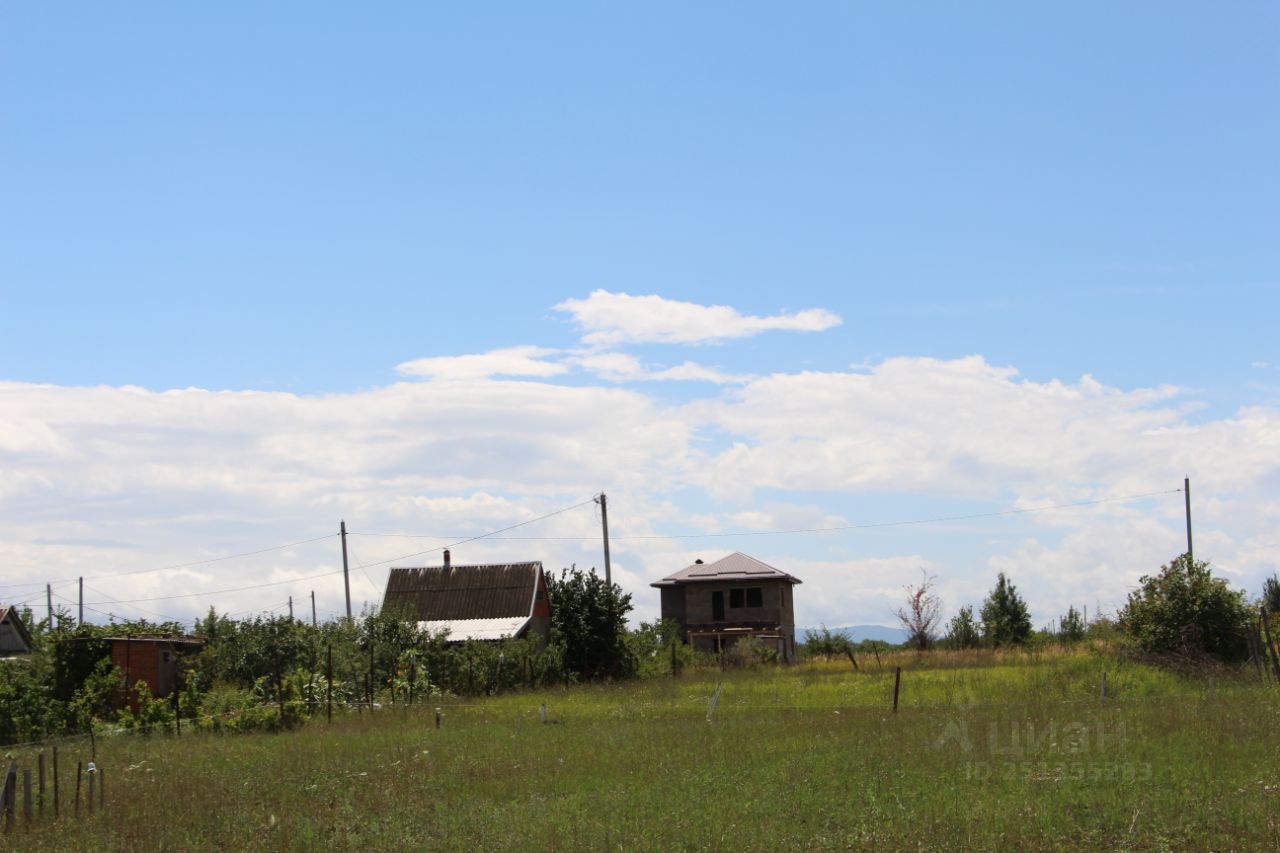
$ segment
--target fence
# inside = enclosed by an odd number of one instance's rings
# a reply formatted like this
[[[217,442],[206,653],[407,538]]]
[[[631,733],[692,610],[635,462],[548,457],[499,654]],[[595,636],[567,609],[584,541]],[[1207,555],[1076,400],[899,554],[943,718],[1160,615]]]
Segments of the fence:
[[[51,762],[46,762],[46,753],[42,751],[36,756],[34,792],[32,767],[19,768],[17,761],[10,761],[4,773],[3,784],[0,788],[0,810],[3,814],[3,830],[6,834],[14,831],[17,820],[18,805],[21,800],[21,820],[24,826],[30,826],[35,820],[58,820],[63,810],[58,746],[51,748]],[[89,817],[106,808],[104,771],[91,759],[87,763],[77,759],[74,777],[74,793],[70,804],[72,817],[79,819],[84,814]]]

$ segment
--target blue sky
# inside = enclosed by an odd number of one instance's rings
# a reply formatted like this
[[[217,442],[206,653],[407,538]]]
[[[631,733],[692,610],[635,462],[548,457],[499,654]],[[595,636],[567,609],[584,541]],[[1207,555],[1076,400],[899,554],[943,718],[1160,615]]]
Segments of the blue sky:
[[[420,3],[331,11],[308,4],[101,7],[5,6],[0,19],[0,377],[11,406],[0,449],[10,473],[0,492],[12,544],[0,590],[61,566],[106,563],[116,570],[180,562],[192,547],[227,553],[296,539],[342,514],[369,527],[492,529],[608,488],[622,529],[670,534],[697,515],[711,530],[931,517],[1132,494],[1203,480],[1211,555],[1249,588],[1277,565],[1275,429],[1280,388],[1273,319],[1280,305],[1280,201],[1277,12],[1273,4],[1008,4],[975,7],[739,4],[429,8]],[[1119,602],[1137,575],[1177,552],[1160,538],[1177,528],[1177,496],[1057,523],[999,520],[955,530],[724,542],[725,546],[811,567],[828,609],[813,607],[810,620],[886,621],[884,601],[922,566],[945,580],[949,608],[980,596],[997,569],[1023,579],[1044,621],[1071,600]],[[620,554],[636,597],[693,552],[637,546]],[[427,375],[397,366],[515,349],[538,348],[514,375],[439,362]],[[163,395],[170,388],[282,393],[244,425],[237,397]],[[289,454],[314,429],[339,461],[317,477]],[[611,460],[590,484],[556,474],[554,460],[577,465],[596,441]],[[1105,532],[1124,539],[1127,557],[1109,561],[1081,544]],[[759,332],[695,309],[709,305],[767,321]],[[353,434],[325,406],[374,414]],[[533,543],[549,565],[593,556]],[[530,472],[508,482],[485,466],[495,458]],[[293,568],[268,562],[234,569],[248,579]],[[631,407],[652,429],[600,414]],[[692,362],[702,378],[653,377]],[[127,544],[93,554],[67,541]],[[508,406],[510,432],[484,433]],[[543,406],[561,408],[566,422],[537,417]],[[832,322],[786,323],[820,310]],[[419,405],[454,407],[437,413],[403,414]],[[675,343],[662,322],[688,323]],[[221,588],[209,572],[185,580]],[[395,514],[417,500],[427,515]]]

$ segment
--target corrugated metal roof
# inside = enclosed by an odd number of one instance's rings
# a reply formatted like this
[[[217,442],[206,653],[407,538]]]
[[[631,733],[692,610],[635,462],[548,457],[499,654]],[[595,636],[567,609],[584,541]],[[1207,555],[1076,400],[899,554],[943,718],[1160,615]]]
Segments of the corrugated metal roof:
[[[14,633],[25,646],[27,651],[31,651],[32,643],[32,637],[16,606],[0,604],[0,622],[8,622]]]
[[[651,585],[655,587],[673,586],[701,582],[746,581],[757,580],[780,580],[795,584],[802,583],[798,579],[739,551],[711,563],[696,563]]]
[[[529,616],[482,619],[444,620],[432,621],[426,620],[418,622],[418,629],[429,631],[433,636],[447,631],[447,640],[452,641],[481,640],[498,640],[517,636],[530,620]]]
[[[542,566],[540,562],[482,565],[458,565],[414,568],[391,568],[382,608],[397,611],[416,621],[447,622],[521,617],[526,619],[531,615]]]

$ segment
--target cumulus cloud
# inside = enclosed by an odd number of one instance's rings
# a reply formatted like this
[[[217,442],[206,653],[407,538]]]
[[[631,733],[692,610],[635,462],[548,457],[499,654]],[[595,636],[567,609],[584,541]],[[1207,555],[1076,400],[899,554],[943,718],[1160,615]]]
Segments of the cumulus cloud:
[[[1088,378],[1037,383],[976,356],[961,359],[893,358],[857,371],[777,373],[672,404],[638,387],[559,378],[576,354],[518,348],[427,362],[409,374],[432,377],[338,395],[0,384],[0,530],[7,547],[0,569],[0,599],[40,603],[45,581],[69,596],[79,575],[101,592],[91,606],[127,617],[147,612],[191,618],[213,605],[232,611],[276,608],[316,590],[322,614],[342,610],[337,521],[348,521],[355,602],[379,600],[389,564],[431,563],[447,544],[609,493],[615,576],[635,598],[637,619],[657,616],[657,598],[646,584],[693,561],[740,548],[801,577],[796,616],[806,623],[884,622],[921,567],[939,576],[948,608],[980,601],[998,570],[1007,570],[1027,593],[1038,620],[1052,618],[1070,603],[1119,602],[1135,579],[1179,552],[1182,520],[1179,497],[1139,507],[1121,503],[1019,516],[1016,533],[981,541],[982,526],[914,529],[897,540],[878,534],[682,541],[642,538],[673,531],[692,534],[813,528],[941,513],[911,508],[918,499],[982,508],[1030,508],[1172,488],[1188,473],[1197,484],[1197,550],[1247,588],[1274,569],[1280,471],[1280,410],[1253,405],[1222,419],[1188,418],[1195,406],[1177,388],[1118,389]],[[550,568],[600,565],[599,522],[590,503],[513,533],[460,546],[457,561],[540,559]],[[665,372],[620,354],[596,353],[578,367],[627,378]],[[140,570],[199,561],[325,535],[320,541],[231,561],[139,575]],[[108,600],[191,594],[189,598],[113,607]],[[867,510],[867,497],[897,494],[894,510]],[[968,557],[954,553],[960,533],[970,537]],[[226,594],[213,591],[278,582],[285,584]],[[417,539],[371,536],[375,532],[418,535]]]
[[[629,354],[617,352],[601,352],[578,356],[571,359],[574,364],[603,379],[614,382],[653,381],[698,381],[716,384],[739,384],[749,381],[752,377],[724,373],[720,370],[690,361],[668,368],[657,368],[643,364],[639,359]]]
[[[562,363],[546,360],[547,356],[555,355],[557,350],[531,346],[518,346],[494,350],[480,354],[430,357],[407,361],[396,366],[396,371],[402,375],[457,380],[475,379],[493,376],[552,377],[566,372],[568,368]]]
[[[843,322],[839,316],[825,309],[812,309],[763,317],[742,314],[732,307],[717,305],[710,306],[668,299],[655,295],[636,296],[597,289],[584,299],[571,298],[555,306],[556,310],[568,313],[584,333],[583,342],[594,345],[611,345],[630,343],[698,344],[752,336],[770,330],[813,332],[829,329]]]

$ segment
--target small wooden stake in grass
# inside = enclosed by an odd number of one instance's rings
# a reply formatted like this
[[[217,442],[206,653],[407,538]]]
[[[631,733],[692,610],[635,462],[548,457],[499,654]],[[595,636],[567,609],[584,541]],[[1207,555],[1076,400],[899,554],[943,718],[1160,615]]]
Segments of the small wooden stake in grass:
[[[3,801],[3,809],[5,816],[6,831],[11,829],[14,817],[16,788],[16,762],[11,762],[6,772],[2,788],[4,793],[0,797]]]
[[[441,728],[442,712],[441,707],[436,707],[434,711],[435,721],[435,726],[437,730]]]
[[[544,726],[547,722],[547,712],[545,703],[539,705],[539,711],[541,722]]]
[[[900,687],[901,679],[901,667],[899,666],[895,668],[895,678],[893,700],[893,713],[897,713],[899,702]]]
[[[97,773],[98,779],[97,783],[98,787],[98,800],[100,808],[104,806],[105,794],[105,777],[103,772],[100,768]]]
[[[706,718],[706,722],[711,722],[717,707],[718,703],[723,687],[724,682],[722,681],[718,686],[711,700],[710,706]]]

